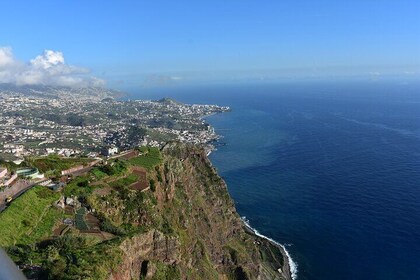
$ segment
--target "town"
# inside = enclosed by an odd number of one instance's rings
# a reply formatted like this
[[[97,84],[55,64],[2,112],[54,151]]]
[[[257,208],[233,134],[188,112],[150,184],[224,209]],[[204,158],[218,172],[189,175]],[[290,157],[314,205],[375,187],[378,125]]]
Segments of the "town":
[[[68,157],[77,155],[95,157],[101,154],[108,156],[108,151],[125,150],[144,145],[160,147],[170,140],[207,145],[207,149],[211,149],[211,142],[219,138],[212,127],[205,123],[203,117],[216,113],[230,111],[229,107],[224,107],[213,105],[186,105],[167,98],[156,101],[135,100],[131,101],[116,101],[110,92],[105,90],[101,95],[97,88],[81,90],[77,92],[73,89],[62,89],[58,91],[54,88],[53,92],[49,94],[50,88],[43,89],[42,94],[38,91],[11,90],[0,87],[0,124],[0,158],[9,161],[18,162],[29,156],[39,156],[51,154],[56,154]]]
[[[55,188],[66,182],[66,176],[75,176],[86,173],[95,166],[106,163],[110,159],[136,154],[137,148],[146,146],[161,148],[169,141],[177,141],[201,145],[208,152],[214,148],[213,143],[219,137],[211,126],[204,121],[204,117],[212,114],[229,111],[230,107],[223,107],[215,105],[188,105],[166,98],[156,101],[142,100],[118,101],[114,97],[119,95],[110,90],[94,88],[81,89],[49,87],[35,88],[27,87],[21,88],[14,86],[10,88],[3,85],[0,88],[0,105],[2,109],[0,113],[0,191],[0,212],[13,200],[34,186],[39,185]]]

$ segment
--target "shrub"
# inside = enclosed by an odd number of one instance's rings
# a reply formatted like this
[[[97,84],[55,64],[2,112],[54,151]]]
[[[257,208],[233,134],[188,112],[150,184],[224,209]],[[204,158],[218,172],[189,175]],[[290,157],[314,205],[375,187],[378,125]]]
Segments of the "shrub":
[[[154,192],[156,191],[155,181],[152,179],[151,178],[149,182],[151,191]]]
[[[84,179],[86,180],[81,181],[77,183],[77,186],[82,187],[88,187],[89,182],[87,181],[89,180]]]
[[[164,234],[172,234],[174,232],[168,221],[165,219],[162,224],[161,229]]]

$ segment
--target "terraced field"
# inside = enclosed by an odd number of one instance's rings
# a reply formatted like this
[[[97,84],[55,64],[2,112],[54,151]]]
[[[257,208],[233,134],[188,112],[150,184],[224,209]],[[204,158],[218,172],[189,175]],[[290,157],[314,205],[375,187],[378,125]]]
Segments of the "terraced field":
[[[0,214],[0,246],[5,247],[17,244],[29,244],[41,239],[49,236],[56,221],[62,216],[62,212],[52,206],[53,202],[59,199],[60,195],[44,187],[39,186],[31,189],[14,201],[5,211]]]

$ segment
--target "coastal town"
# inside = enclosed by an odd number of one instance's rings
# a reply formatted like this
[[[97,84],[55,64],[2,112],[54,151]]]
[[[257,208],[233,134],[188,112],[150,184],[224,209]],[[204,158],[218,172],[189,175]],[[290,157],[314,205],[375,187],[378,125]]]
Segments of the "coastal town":
[[[2,109],[0,113],[0,157],[6,160],[21,161],[24,157],[57,154],[67,157],[78,155],[83,155],[95,157],[101,154],[108,155],[106,151],[127,150],[140,145],[146,145],[160,147],[170,140],[207,145],[218,138],[213,128],[203,121],[203,117],[216,113],[229,111],[229,108],[215,105],[189,105],[177,102],[168,98],[155,101],[146,100],[120,101],[115,100],[112,92],[105,90],[101,93],[98,89],[67,89],[63,88],[59,91],[55,88],[48,88],[43,91],[11,89],[0,88],[0,105]]]
[[[109,159],[138,155],[137,148],[146,146],[160,148],[170,141],[177,141],[202,145],[208,152],[213,149],[212,142],[219,138],[214,129],[204,121],[202,117],[221,112],[227,112],[231,108],[214,105],[188,105],[166,98],[156,101],[145,100],[119,101],[115,99],[116,92],[95,88],[89,89],[59,88],[53,87],[33,88],[5,87],[3,84],[0,88],[0,105],[2,109],[0,113],[0,191],[0,211],[4,209],[11,201],[35,185],[43,185],[50,188],[55,188],[66,181],[67,176],[84,174],[95,166],[103,164]],[[43,162],[49,162],[52,158],[65,163],[65,168],[54,168],[54,173],[43,167]]]

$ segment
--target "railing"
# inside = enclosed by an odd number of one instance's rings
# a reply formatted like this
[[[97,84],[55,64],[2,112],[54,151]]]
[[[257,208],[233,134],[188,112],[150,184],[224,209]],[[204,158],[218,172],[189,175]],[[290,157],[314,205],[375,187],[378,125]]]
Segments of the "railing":
[[[23,274],[18,268],[16,265],[1,248],[0,251],[0,280],[26,280],[25,276]]]

